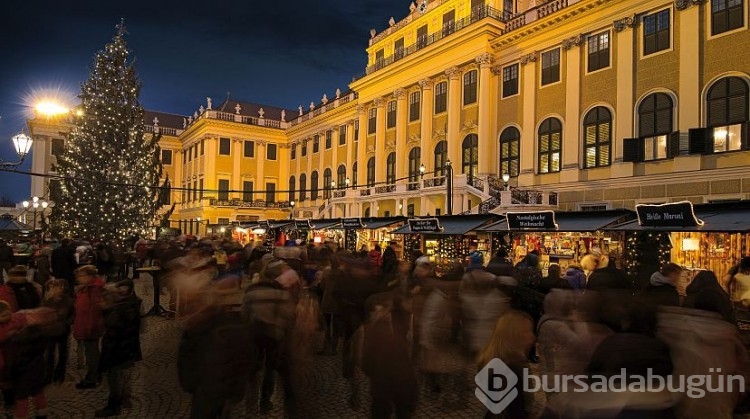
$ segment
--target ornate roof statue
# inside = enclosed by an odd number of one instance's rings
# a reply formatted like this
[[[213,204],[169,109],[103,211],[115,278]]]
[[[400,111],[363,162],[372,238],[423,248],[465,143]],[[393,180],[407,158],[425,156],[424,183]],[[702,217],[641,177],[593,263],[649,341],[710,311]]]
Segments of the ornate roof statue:
[[[211,97],[208,97],[206,98],[207,102],[207,110],[212,110],[212,101]]]

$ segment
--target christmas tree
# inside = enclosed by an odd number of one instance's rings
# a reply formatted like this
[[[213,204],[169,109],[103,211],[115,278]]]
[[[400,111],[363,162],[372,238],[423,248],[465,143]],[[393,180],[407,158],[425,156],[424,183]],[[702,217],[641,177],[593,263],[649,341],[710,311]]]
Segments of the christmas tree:
[[[125,30],[121,22],[113,40],[97,53],[88,79],[83,83],[80,95],[81,104],[76,113],[75,124],[67,139],[63,155],[58,157],[55,169],[61,178],[61,197],[55,204],[50,219],[53,232],[63,236],[101,239],[109,241],[123,239],[137,234],[150,236],[155,222],[155,213],[163,201],[159,195],[162,190],[159,186],[162,169],[158,144],[159,134],[145,135],[143,118],[144,110],[139,101],[140,83],[124,38]]]

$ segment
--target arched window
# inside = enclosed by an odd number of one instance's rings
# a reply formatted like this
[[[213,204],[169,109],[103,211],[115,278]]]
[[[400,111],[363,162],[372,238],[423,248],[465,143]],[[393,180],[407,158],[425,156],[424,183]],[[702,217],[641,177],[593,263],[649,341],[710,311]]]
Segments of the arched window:
[[[375,182],[375,157],[373,156],[374,157],[370,157],[367,163],[367,186],[370,187],[374,186]]]
[[[434,153],[434,166],[436,175],[441,177],[446,175],[446,170],[445,168],[447,160],[447,141],[443,140],[436,145]]]
[[[358,163],[354,162],[352,166],[352,177],[351,182],[353,187],[357,187],[358,183]]]
[[[294,201],[295,199],[295,191],[296,183],[295,176],[291,176],[289,179],[289,191],[288,193],[289,201]]]
[[[584,168],[604,167],[611,165],[611,146],[612,116],[610,111],[604,107],[600,106],[592,109],[587,113],[584,119],[583,129],[584,133]]]
[[[476,175],[478,171],[478,136],[475,134],[469,134],[464,139],[462,145],[462,173],[472,176]]]
[[[364,212],[364,216],[365,218],[369,218],[371,216],[371,212],[369,207],[367,207]]]
[[[395,152],[391,152],[387,158],[387,164],[386,183],[390,185],[395,184],[396,178],[396,156]]]
[[[667,158],[668,136],[673,130],[673,102],[671,97],[664,93],[653,93],[643,99],[638,108],[638,136],[643,142],[643,160],[651,160]]]
[[[420,173],[419,169],[421,164],[421,151],[420,147],[413,147],[409,153],[409,160],[408,171],[409,179],[408,190],[415,190],[419,189],[419,179]]]
[[[500,137],[500,154],[499,158],[500,164],[500,175],[507,174],[512,177],[518,176],[519,172],[520,133],[516,127],[509,127],[504,129]]]
[[[340,165],[337,170],[337,185],[338,189],[341,189],[346,187],[346,169],[345,165]]]
[[[300,202],[302,202],[306,200],[307,194],[307,187],[306,176],[304,173],[300,175],[299,180],[299,198]]]
[[[311,175],[310,182],[310,189],[311,199],[315,201],[318,197],[318,173],[317,171],[313,171]]]
[[[538,130],[538,163],[539,173],[550,173],[559,172],[561,168],[562,125],[562,123],[556,118],[548,118],[542,122]]]
[[[331,197],[332,181],[332,172],[330,168],[326,168],[324,172],[323,186],[324,194],[324,198],[327,199]]]
[[[707,94],[707,126],[709,130],[708,136],[711,140],[707,151],[719,152],[741,150],[743,142],[747,143],[747,139],[742,137],[747,135],[742,128],[748,120],[748,85],[746,81],[738,77],[727,77],[718,80],[712,85]]]

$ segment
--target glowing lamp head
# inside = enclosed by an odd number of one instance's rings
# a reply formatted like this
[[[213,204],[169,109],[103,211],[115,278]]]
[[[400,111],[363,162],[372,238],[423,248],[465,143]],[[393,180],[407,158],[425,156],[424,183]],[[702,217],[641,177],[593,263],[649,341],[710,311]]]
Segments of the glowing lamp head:
[[[502,176],[503,181],[507,183],[508,182],[510,178],[509,174],[505,173]]]
[[[22,204],[24,208],[28,208],[30,205],[29,201],[26,201],[26,200],[22,202]]]
[[[426,168],[424,164],[421,164],[419,168],[419,170],[420,174],[424,174],[426,172]]]
[[[12,141],[16,152],[19,158],[23,159],[29,152],[31,148],[33,141],[31,137],[21,132],[13,137],[12,136]]]
[[[293,200],[291,201],[290,202],[290,206],[293,207],[295,206],[295,201]]]
[[[45,116],[52,117],[67,114],[70,110],[62,104],[49,100],[43,100],[36,104],[35,108],[38,113]]]

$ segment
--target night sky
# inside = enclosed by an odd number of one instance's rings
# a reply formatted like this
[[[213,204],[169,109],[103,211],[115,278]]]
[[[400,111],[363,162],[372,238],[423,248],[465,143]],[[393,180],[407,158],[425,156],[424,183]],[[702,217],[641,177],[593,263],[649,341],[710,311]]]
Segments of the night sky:
[[[147,109],[191,115],[210,96],[219,104],[228,93],[235,99],[295,109],[319,101],[325,92],[330,98],[336,89],[346,90],[352,76],[363,71],[366,61],[365,50],[371,29],[384,30],[391,15],[398,21],[408,14],[410,0],[298,0],[276,1],[246,0],[205,1],[183,0],[137,0],[110,2],[86,0],[4,0],[0,6],[0,46],[2,61],[0,79],[0,159],[7,161],[17,160],[10,138],[17,133],[31,114],[34,98],[54,91],[73,103],[93,61],[94,54],[110,41],[121,18],[125,18],[129,35],[125,38],[136,59],[136,67],[143,84],[140,100]],[[0,173],[0,194],[18,203],[30,194],[30,179],[27,175]],[[21,168],[30,169],[30,156]]]

